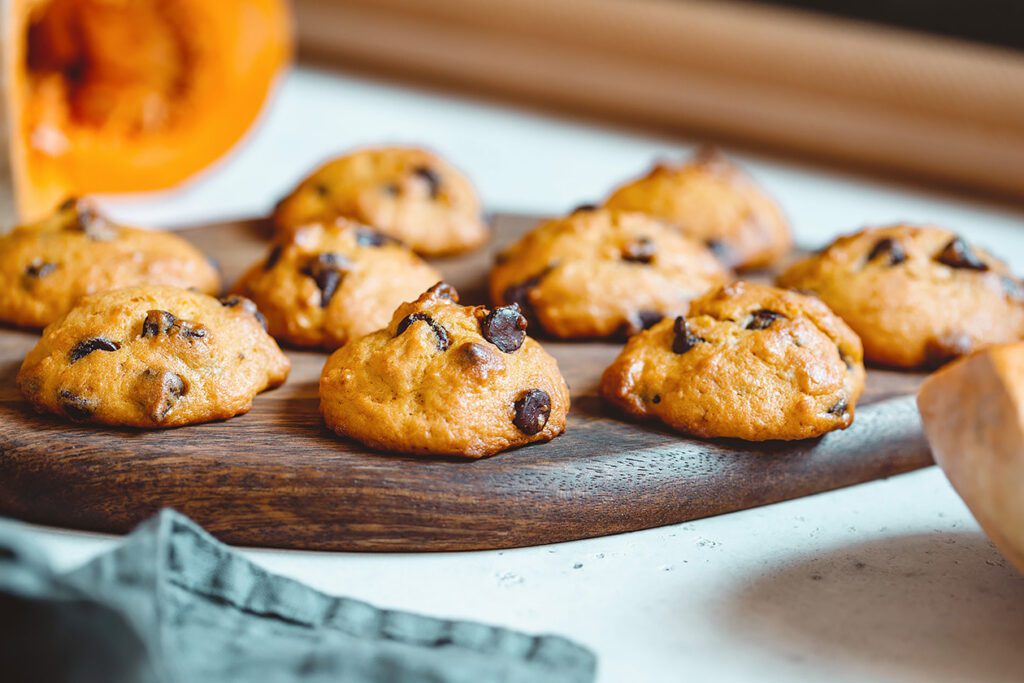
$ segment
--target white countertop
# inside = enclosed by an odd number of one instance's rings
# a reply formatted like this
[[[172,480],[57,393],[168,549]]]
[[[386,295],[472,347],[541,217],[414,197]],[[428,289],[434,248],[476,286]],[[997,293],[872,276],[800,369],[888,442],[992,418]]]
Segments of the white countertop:
[[[249,551],[257,563],[325,590],[393,607],[566,635],[596,650],[601,683],[629,681],[1019,681],[1024,673],[1024,580],[995,552],[939,470],[933,469],[767,507],[648,531],[535,548],[454,554],[394,555]],[[602,196],[613,183],[643,170],[658,155],[679,154],[691,145],[357,79],[299,70],[287,80],[256,136],[242,152],[191,188],[170,195],[110,204],[119,217],[168,226],[264,213],[289,186],[319,160],[352,146],[385,142],[425,143],[449,157],[475,180],[489,210],[556,212]],[[969,235],[1024,270],[1024,211],[1014,212],[886,186],[794,164],[737,155],[784,204],[801,243],[811,245],[863,224],[903,219],[940,222]],[[39,528],[34,534],[60,568],[70,568],[115,542],[109,537]]]

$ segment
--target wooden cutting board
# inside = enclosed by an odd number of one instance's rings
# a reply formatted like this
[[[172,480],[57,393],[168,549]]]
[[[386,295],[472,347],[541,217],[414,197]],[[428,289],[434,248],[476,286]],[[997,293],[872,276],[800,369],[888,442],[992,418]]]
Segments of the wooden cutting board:
[[[159,431],[87,427],[35,413],[18,393],[14,380],[22,358],[37,340],[34,333],[0,328],[0,513],[34,522],[95,531],[124,532],[163,506],[175,507],[230,544],[306,549],[373,551],[439,551],[502,548],[556,542],[647,528],[758,506],[897,474],[933,464],[912,398],[923,376],[872,369],[852,428],[813,441],[753,444],[729,440],[703,441],[684,438],[654,425],[623,421],[600,400],[595,390],[601,373],[620,349],[620,344],[542,342],[558,360],[573,390],[567,433],[553,441],[477,461],[419,458],[373,453],[326,430],[318,414],[317,384],[325,354],[288,350],[294,369],[285,386],[259,396],[251,413],[223,422]],[[267,228],[254,221],[189,230],[182,233],[222,263],[228,283],[265,252]],[[494,252],[533,224],[527,217],[496,217],[495,236],[489,249],[457,259],[440,260],[436,264],[468,303],[485,303],[484,279]]]

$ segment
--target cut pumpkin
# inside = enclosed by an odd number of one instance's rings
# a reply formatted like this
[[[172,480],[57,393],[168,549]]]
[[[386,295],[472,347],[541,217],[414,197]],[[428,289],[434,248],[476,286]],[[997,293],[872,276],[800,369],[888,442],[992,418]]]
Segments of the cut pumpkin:
[[[252,125],[291,54],[290,21],[287,0],[0,0],[4,101],[0,118],[6,118],[8,148],[4,160],[12,177],[18,213],[23,221],[37,218],[69,195],[157,190],[177,185],[223,156]]]

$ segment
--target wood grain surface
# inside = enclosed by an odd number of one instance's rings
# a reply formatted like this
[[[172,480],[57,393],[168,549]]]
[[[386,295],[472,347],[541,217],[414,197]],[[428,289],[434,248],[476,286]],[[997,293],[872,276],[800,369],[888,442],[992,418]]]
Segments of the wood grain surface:
[[[230,544],[305,549],[375,551],[429,551],[501,548],[548,543],[648,528],[767,504],[909,471],[932,463],[912,398],[922,376],[870,369],[866,394],[850,429],[805,442],[757,444],[726,440],[702,441],[683,438],[658,426],[625,421],[611,411],[595,393],[599,375],[619,350],[619,344],[543,342],[558,360],[572,388],[572,409],[566,434],[552,441],[473,462],[371,453],[325,429],[318,413],[317,383],[325,354],[287,350],[295,366],[285,386],[259,396],[251,413],[223,422],[159,431],[101,428],[69,424],[57,417],[36,414],[20,396],[14,382],[21,359],[36,341],[35,333],[0,328],[0,513],[39,523],[106,532],[124,532],[163,506],[175,507]],[[183,233],[221,263],[229,282],[266,250],[264,228],[256,222],[207,227]],[[484,278],[494,252],[533,223],[528,218],[498,217],[492,246],[471,256],[435,262],[468,303],[484,302]]]

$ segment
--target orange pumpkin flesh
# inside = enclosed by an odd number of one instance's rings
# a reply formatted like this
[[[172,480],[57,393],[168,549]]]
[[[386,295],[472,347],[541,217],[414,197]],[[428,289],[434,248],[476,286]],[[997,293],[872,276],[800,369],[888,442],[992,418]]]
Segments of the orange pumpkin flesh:
[[[10,162],[19,214],[26,221],[46,213],[66,195],[156,190],[175,186],[223,156],[255,121],[275,81],[291,56],[290,21],[286,0],[11,0],[5,33],[9,41],[2,58],[7,84],[6,113],[10,130]]]

